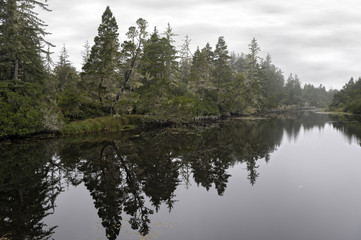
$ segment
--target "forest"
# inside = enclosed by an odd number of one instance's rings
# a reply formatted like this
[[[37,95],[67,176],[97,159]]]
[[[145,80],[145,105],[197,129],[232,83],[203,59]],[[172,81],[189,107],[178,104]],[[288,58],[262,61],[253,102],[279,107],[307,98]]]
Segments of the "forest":
[[[49,12],[48,4],[33,0],[17,0],[7,1],[1,0],[0,8],[0,138],[25,135],[40,132],[53,132],[60,131],[70,122],[107,116],[138,115],[150,122],[183,124],[191,122],[197,118],[228,116],[256,115],[297,109],[301,107],[311,107],[326,108],[332,101],[332,106],[348,111],[358,107],[361,102],[349,100],[352,94],[361,96],[360,91],[353,91],[353,86],[359,86],[361,82],[349,83],[338,94],[336,90],[328,90],[322,85],[316,87],[310,84],[302,84],[296,73],[284,78],[283,71],[274,65],[270,53],[264,59],[260,57],[261,48],[255,38],[251,39],[246,53],[229,52],[225,39],[221,35],[214,46],[208,43],[192,52],[190,46],[190,38],[186,35],[180,49],[175,48],[174,33],[170,24],[162,31],[157,28],[148,29],[148,22],[140,17],[123,37],[119,37],[117,22],[109,6],[105,9],[92,45],[87,41],[83,47],[83,66],[79,72],[70,62],[65,43],[56,62],[52,62],[51,43],[46,40],[46,23],[38,18],[35,7]]]
[[[359,78],[356,82],[352,77],[347,84],[345,84],[341,90],[335,94],[330,105],[330,109],[334,111],[347,112],[349,112],[355,114],[361,114],[361,78]]]

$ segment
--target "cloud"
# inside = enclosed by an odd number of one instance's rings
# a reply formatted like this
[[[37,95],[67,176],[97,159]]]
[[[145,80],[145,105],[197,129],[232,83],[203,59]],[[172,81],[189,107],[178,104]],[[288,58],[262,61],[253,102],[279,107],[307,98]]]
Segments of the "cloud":
[[[340,87],[352,76],[358,77],[361,73],[359,69],[358,58],[361,54],[361,45],[359,41],[361,37],[361,16],[359,12],[361,2],[357,0],[298,0],[289,1],[283,0],[183,0],[126,0],[120,1],[112,0],[76,1],[64,0],[60,1],[48,0],[49,6],[54,12],[39,15],[49,24],[48,30],[53,33],[48,39],[57,45],[56,52],[60,52],[61,46],[65,43],[72,61],[80,70],[81,57],[80,53],[86,40],[92,41],[96,34],[101,20],[101,16],[106,6],[110,6],[117,20],[119,27],[120,42],[124,40],[128,27],[134,25],[136,20],[141,17],[149,21],[149,33],[155,25],[162,33],[169,21],[174,31],[178,35],[176,45],[180,46],[186,34],[190,37],[193,51],[198,46],[202,48],[208,42],[214,47],[219,36],[224,36],[230,50],[239,53],[248,51],[248,45],[253,36],[257,39],[262,50],[261,57],[270,53],[276,65],[282,69],[286,75],[291,72],[298,74],[303,82],[328,85]]]

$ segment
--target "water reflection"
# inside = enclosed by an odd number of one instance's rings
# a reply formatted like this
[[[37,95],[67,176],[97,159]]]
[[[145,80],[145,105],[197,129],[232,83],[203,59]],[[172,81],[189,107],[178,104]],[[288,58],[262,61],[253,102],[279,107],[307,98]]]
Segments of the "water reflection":
[[[49,144],[45,145],[44,143],[34,143],[7,147],[0,152],[0,235],[1,239],[50,239],[56,226],[48,227],[42,220],[54,211],[54,203],[56,198],[62,189],[60,184],[59,169],[56,161],[52,157],[53,152],[48,150]]]
[[[220,196],[225,193],[230,175],[227,170],[237,164],[246,164],[247,177],[251,185],[255,184],[260,175],[258,171],[259,161],[271,162],[271,153],[279,147],[285,134],[290,138],[296,139],[302,128],[306,131],[315,127],[322,129],[326,123],[331,123],[336,128],[351,138],[361,139],[361,124],[344,117],[341,121],[327,115],[310,114],[281,117],[270,120],[228,120],[207,128],[197,129],[188,129],[156,130],[119,136],[67,138],[45,143],[39,142],[6,146],[1,149],[0,176],[0,236],[7,234],[13,239],[49,239],[54,231],[54,227],[47,227],[43,222],[44,217],[53,212],[55,199],[62,190],[64,184],[78,185],[83,182],[92,198],[99,217],[105,230],[107,239],[116,239],[120,231],[124,214],[129,215],[129,225],[143,236],[150,232],[150,216],[163,205],[171,211],[176,203],[175,191],[181,182],[187,184],[191,181],[208,190],[214,187]],[[149,199],[151,205],[147,206],[145,199]]]

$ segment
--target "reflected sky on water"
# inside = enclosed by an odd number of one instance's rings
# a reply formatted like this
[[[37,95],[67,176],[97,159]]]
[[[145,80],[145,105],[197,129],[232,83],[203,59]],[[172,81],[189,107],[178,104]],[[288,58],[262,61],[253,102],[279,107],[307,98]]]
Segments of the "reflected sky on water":
[[[20,239],[190,239],[294,239],[328,239],[361,239],[361,195],[358,190],[361,184],[361,146],[361,124],[356,119],[345,116],[337,117],[309,114],[266,120],[227,120],[204,128],[194,129],[163,129],[141,132],[129,132],[120,136],[91,136],[16,143],[2,147],[0,155],[0,235]]]

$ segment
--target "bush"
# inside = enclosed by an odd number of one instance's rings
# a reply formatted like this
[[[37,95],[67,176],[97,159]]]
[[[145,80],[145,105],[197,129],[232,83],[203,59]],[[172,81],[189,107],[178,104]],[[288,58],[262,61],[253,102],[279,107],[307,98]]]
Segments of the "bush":
[[[16,93],[12,92],[8,92],[6,100],[0,97],[0,137],[17,136],[21,136],[33,133],[42,130],[42,123],[41,125],[42,116],[39,105],[33,98],[29,97],[22,96]]]

